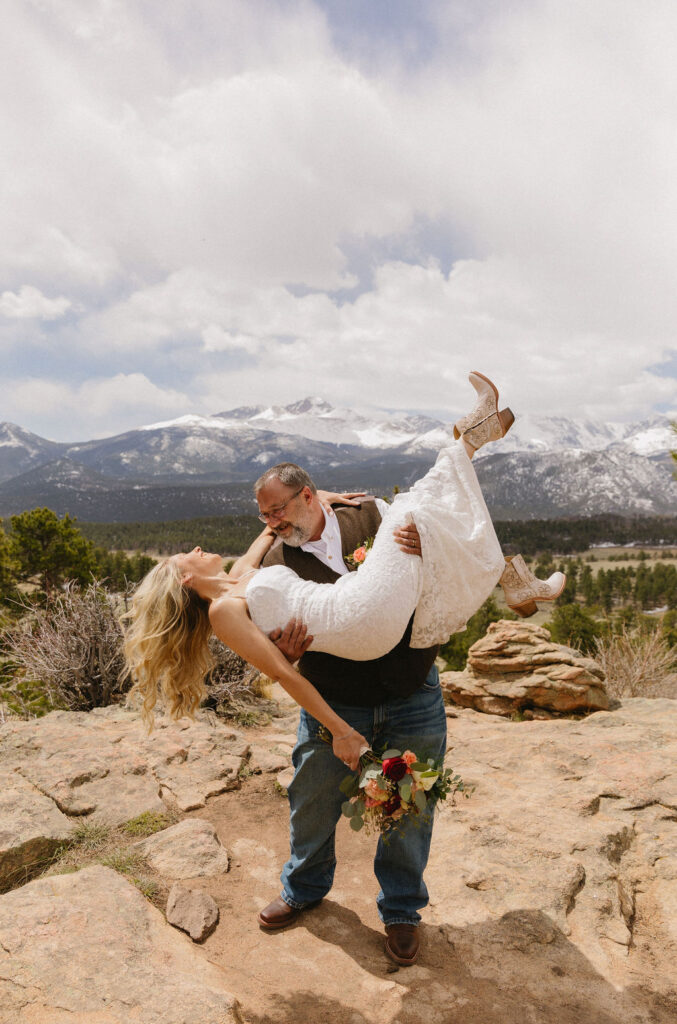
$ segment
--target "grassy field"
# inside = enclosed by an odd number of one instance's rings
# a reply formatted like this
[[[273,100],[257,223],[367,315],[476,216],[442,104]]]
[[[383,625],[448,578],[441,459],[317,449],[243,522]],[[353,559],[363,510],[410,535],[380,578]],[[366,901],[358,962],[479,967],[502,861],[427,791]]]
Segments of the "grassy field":
[[[631,566],[636,568],[640,564],[651,566],[657,563],[664,563],[673,564],[677,559],[677,548],[644,548],[640,549],[623,547],[609,548],[593,548],[574,556],[565,556],[564,561],[572,557],[577,557],[590,564],[594,572],[605,569],[621,568]],[[646,555],[645,559],[640,558],[640,551]]]

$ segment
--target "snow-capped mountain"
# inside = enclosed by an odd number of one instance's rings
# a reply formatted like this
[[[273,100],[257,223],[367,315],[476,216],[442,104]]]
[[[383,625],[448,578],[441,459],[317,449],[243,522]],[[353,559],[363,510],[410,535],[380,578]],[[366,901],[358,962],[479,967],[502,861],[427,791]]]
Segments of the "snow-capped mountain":
[[[61,444],[44,439],[11,422],[1,422],[0,427],[0,480],[9,479],[34,467],[42,465],[55,458],[67,447]]]
[[[408,486],[432,463],[439,448],[453,437],[453,423],[422,415],[368,412],[333,406],[323,399],[310,397],[286,406],[243,406],[209,416],[190,415],[154,423],[108,438],[70,444],[47,441],[13,424],[0,424],[0,516],[42,503],[86,518],[121,519],[158,519],[232,511],[253,512],[249,483],[270,466],[286,460],[305,465],[321,486],[384,491],[395,485]],[[669,451],[677,442],[667,417],[655,416],[641,424],[621,424],[521,415],[505,439],[480,451],[476,463],[492,513],[503,518],[527,518],[615,511],[625,514],[677,514],[677,491]]]
[[[313,440],[375,448],[391,448],[413,442],[430,431],[443,426],[442,422],[424,416],[408,415],[393,417],[386,413],[371,412],[367,414],[356,410],[332,406],[322,398],[310,397],[287,406],[256,407],[250,416],[246,407],[220,413],[218,417],[232,427],[243,422],[254,428],[276,431]]]

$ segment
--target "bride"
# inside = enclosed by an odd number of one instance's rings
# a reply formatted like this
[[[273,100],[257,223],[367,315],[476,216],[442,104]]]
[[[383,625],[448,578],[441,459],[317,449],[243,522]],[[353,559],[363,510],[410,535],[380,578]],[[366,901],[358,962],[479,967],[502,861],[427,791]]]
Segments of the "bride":
[[[172,716],[193,715],[205,693],[204,678],[211,665],[207,641],[212,632],[230,648],[272,679],[278,680],[291,696],[332,733],[334,754],[354,769],[366,741],[335,713],[310,682],[297,673],[267,635],[295,619],[307,626],[311,649],[358,661],[379,658],[398,644],[413,613],[411,647],[426,648],[446,642],[450,634],[461,630],[501,580],[509,604],[522,615],[533,614],[536,599],[553,600],[566,583],[561,572],[542,582],[533,577],[519,555],[506,564],[470,460],[483,444],[503,437],[515,420],[509,409],[498,410],[498,391],[490,380],[477,372],[469,378],[479,396],[474,410],[454,425],[455,440],[441,450],[434,466],[406,494],[398,494],[382,519],[371,550],[357,572],[345,573],[334,584],[305,581],[284,565],[258,568],[277,538],[269,525],[227,574],[220,555],[203,552],[200,547],[162,560],[142,581],[133,599],[125,642],[126,666],[143,701],[143,717],[150,727],[159,688],[168,702]],[[403,527],[413,522],[421,537],[422,558],[413,557],[402,549]],[[314,496],[307,485],[286,499],[310,502]],[[285,508],[277,506],[261,518],[279,520]]]

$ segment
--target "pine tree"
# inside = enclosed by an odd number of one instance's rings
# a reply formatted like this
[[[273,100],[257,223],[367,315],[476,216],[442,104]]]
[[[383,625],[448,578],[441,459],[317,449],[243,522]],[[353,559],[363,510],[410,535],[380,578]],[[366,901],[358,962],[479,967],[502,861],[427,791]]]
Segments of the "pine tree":
[[[48,507],[34,509],[11,517],[10,551],[17,563],[19,578],[24,580],[39,576],[47,601],[51,599],[55,589],[67,579],[85,583],[90,582],[96,565],[92,543],[84,538],[68,514],[61,519]]]

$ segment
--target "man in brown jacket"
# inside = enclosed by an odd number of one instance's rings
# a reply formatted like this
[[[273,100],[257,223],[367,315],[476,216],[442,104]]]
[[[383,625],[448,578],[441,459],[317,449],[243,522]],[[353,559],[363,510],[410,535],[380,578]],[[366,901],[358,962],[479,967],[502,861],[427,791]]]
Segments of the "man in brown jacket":
[[[420,758],[443,759],[446,742],[446,719],[435,661],[438,647],[421,650],[410,648],[411,620],[400,642],[385,656],[372,661],[354,661],[307,650],[310,640],[302,623],[292,623],[272,638],[291,662],[300,658],[299,671],[311,681],[332,707],[376,749],[411,749]],[[302,911],[318,904],[332,887],[335,865],[335,831],[344,798],[339,786],[347,771],[318,733],[319,723],[302,709],[293,762],[296,774],[289,788],[290,812],[290,857],[282,871],[282,894],[258,915],[261,927],[274,930],[290,924]],[[267,471],[254,486],[262,518],[281,539],[264,559],[264,565],[285,564],[304,579],[332,583],[349,570],[343,559],[376,534],[385,504],[373,499],[342,505],[328,514],[320,503],[314,483],[304,470],[292,463],[283,463]],[[386,929],[386,952],[398,965],[412,965],[418,957],[420,910],[429,902],[423,878],[430,847],[433,820],[431,815],[395,830],[386,843],[379,839],[373,868],[381,888],[377,898],[378,911]],[[395,530],[396,543],[413,555],[420,555],[420,540],[414,525]]]

